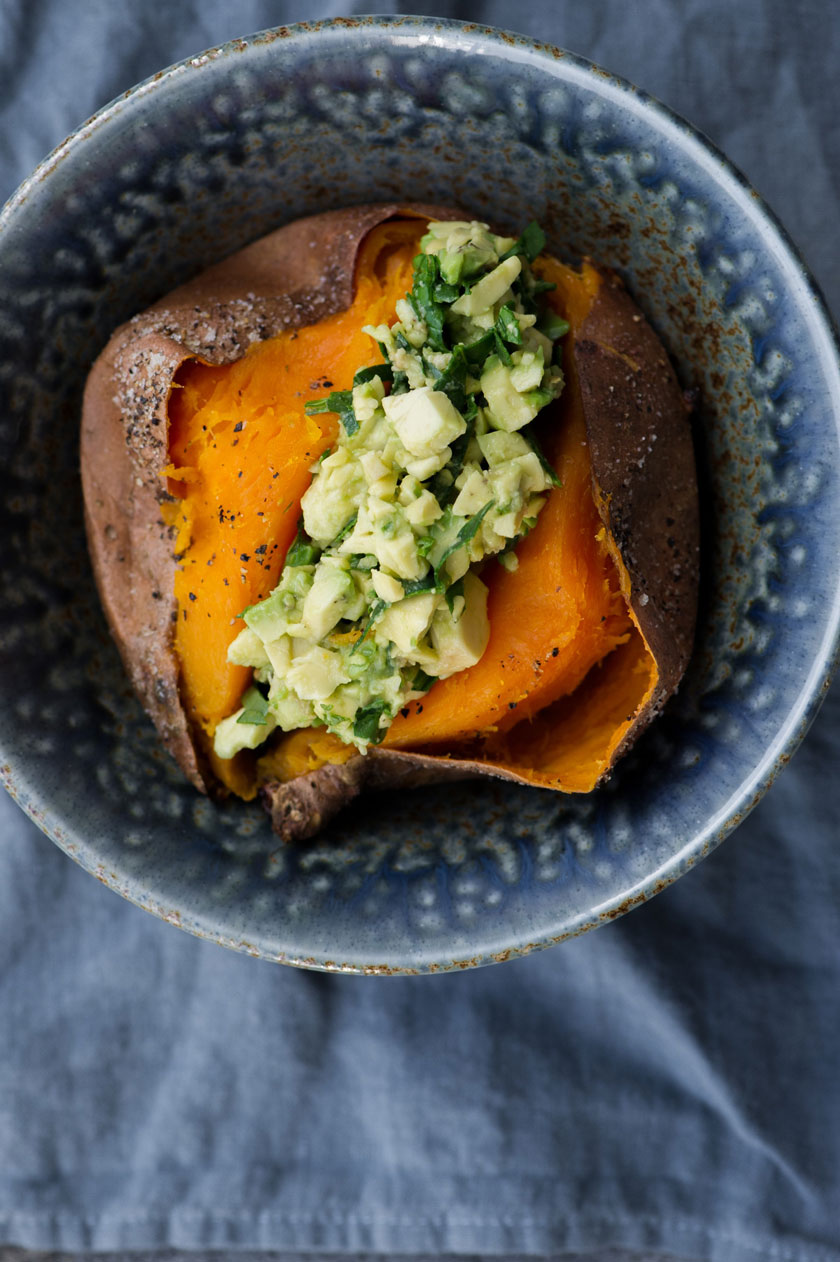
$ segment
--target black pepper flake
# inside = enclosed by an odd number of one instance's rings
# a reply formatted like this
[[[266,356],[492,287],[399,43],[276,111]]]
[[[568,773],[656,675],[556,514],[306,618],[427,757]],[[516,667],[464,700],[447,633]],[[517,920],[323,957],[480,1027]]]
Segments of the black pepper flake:
[[[239,433],[244,429],[245,425],[245,421],[240,421],[234,426],[233,433]]]
[[[241,470],[239,470],[237,477],[241,479],[243,475],[243,471]]]
[[[258,546],[255,550],[255,554],[261,556],[265,554],[267,550],[267,544],[263,544]]]
[[[229,580],[226,577],[222,579],[225,586],[229,586]]]
[[[248,562],[250,559],[250,554],[240,553],[240,562]]]
[[[508,708],[509,710],[513,710],[517,708],[517,702],[513,701],[512,701],[508,703]]]
[[[189,599],[194,602],[197,598],[195,594],[191,591],[189,594]]]
[[[552,650],[552,657],[556,658],[559,654],[559,647],[555,646]]]
[[[156,590],[151,593],[152,594],[152,598],[158,600],[162,598],[162,593]]]

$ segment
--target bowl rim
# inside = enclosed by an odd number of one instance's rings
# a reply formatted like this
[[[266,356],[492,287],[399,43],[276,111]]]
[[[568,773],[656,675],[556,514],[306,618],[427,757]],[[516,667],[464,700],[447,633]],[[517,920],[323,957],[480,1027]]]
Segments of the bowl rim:
[[[571,919],[560,932],[468,958],[387,963],[354,962],[266,952],[249,941],[231,939],[203,920],[163,904],[155,897],[128,887],[118,874],[104,868],[90,843],[80,844],[69,837],[61,821],[15,770],[15,749],[0,747],[0,781],[31,820],[77,863],[130,902],[199,937],[263,959],[321,971],[373,975],[398,975],[459,970],[520,957],[560,942],[619,917],[659,893],[723,841],[749,815],[797,750],[825,697],[840,660],[840,573],[825,630],[798,698],[750,775],[743,779],[728,801],[657,869],[633,883],[619,895]],[[385,14],[330,18],[269,28],[228,41],[170,65],[127,89],[79,125],[36,166],[0,209],[0,233],[8,226],[32,193],[66,157],[132,103],[179,76],[229,58],[255,45],[311,39],[320,32],[376,32],[385,36],[401,27],[454,36],[488,47],[503,60],[524,59],[569,66],[578,77],[597,76],[599,87],[626,105],[635,103],[636,112],[657,116],[660,124],[679,133],[692,149],[691,157],[727,183],[756,221],[775,232],[782,252],[795,270],[813,313],[813,328],[820,333],[840,375],[840,334],[820,287],[783,224],[739,168],[701,130],[655,96],[576,53],[500,28],[441,17]],[[840,406],[834,410],[840,431]]]

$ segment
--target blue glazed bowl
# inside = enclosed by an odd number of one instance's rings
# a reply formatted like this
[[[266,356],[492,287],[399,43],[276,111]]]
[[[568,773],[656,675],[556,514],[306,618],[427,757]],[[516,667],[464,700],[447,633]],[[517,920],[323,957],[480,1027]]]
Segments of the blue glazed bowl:
[[[836,652],[840,603],[840,377],[836,342],[819,295],[784,233],[745,182],[702,137],[656,102],[577,57],[500,32],[436,20],[371,18],[276,30],[234,43],[173,67],[106,107],[48,158],[8,204],[0,217],[0,373],[8,401],[0,418],[4,547],[0,634],[0,743],[4,783],[49,836],[112,889],[187,930],[267,959],[358,972],[433,971],[505,959],[600,924],[658,892],[716,845],[753,806],[801,739],[828,683]],[[284,221],[331,206],[395,198],[457,203],[508,231],[535,216],[562,256],[590,255],[621,270],[697,397],[696,434],[704,510],[702,601],[696,653],[681,693],[599,793],[570,797],[482,781],[410,795],[382,794],[345,813],[314,845],[281,847],[256,807],[214,807],[185,784],[129,690],[99,609],[85,550],[77,461],[79,399],[88,367],[115,326],[196,271]]]

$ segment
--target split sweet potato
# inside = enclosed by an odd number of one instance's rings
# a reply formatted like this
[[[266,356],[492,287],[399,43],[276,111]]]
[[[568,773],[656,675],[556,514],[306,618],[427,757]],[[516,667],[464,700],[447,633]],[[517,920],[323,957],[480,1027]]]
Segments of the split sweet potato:
[[[332,415],[304,416],[305,401],[350,385],[355,369],[377,361],[376,349],[361,327],[391,320],[395,301],[411,288],[411,264],[427,219],[456,216],[437,207],[386,205],[333,212],[290,224],[216,266],[117,330],[90,374],[84,402],[81,456],[89,545],[103,605],[135,688],[181,768],[199,790],[262,796],[277,831],[287,838],[311,835],[345,802],[365,789],[487,774],[569,792],[588,791],[599,783],[677,687],[691,652],[698,576],[697,494],[691,435],[683,396],[665,350],[616,276],[586,262],[579,272],[545,257],[536,268],[557,286],[549,300],[571,325],[565,352],[566,389],[540,421],[542,447],[562,481],[517,552],[518,570],[488,566],[490,644],[477,665],[439,682],[395,719],[383,744],[362,755],[317,728],[275,735],[263,752],[221,761],[211,749],[214,726],[239,703],[249,672],[226,661],[241,610],[269,593],[278,580],[313,463],[335,438]]]

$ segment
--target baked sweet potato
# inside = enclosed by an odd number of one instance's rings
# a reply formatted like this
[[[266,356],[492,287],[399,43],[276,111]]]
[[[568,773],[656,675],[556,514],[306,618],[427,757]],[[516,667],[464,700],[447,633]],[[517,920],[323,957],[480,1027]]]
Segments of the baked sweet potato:
[[[377,362],[376,347],[361,327],[391,320],[395,301],[410,289],[412,260],[428,220],[459,217],[439,207],[378,205],[322,214],[284,227],[202,274],[117,330],[90,373],[84,401],[80,452],[89,546],[103,605],[133,685],[183,771],[200,791],[263,797],[276,831],[286,839],[311,835],[342,805],[364,789],[488,775],[561,791],[589,791],[599,783],[677,688],[691,652],[698,580],[698,512],[693,447],[684,398],[666,352],[616,275],[585,261],[579,272],[543,256],[534,271],[555,286],[547,300],[571,325],[563,355],[566,389],[536,422],[542,447],[561,483],[516,551],[517,569],[488,566],[490,640],[478,663],[439,682],[395,717],[382,743],[363,754],[318,727],[274,734],[264,749],[221,759],[213,750],[213,730],[239,703],[251,673],[226,659],[242,610],[272,592],[293,538],[313,465],[336,438],[333,414],[305,415],[306,400],[349,386],[357,369]]]

